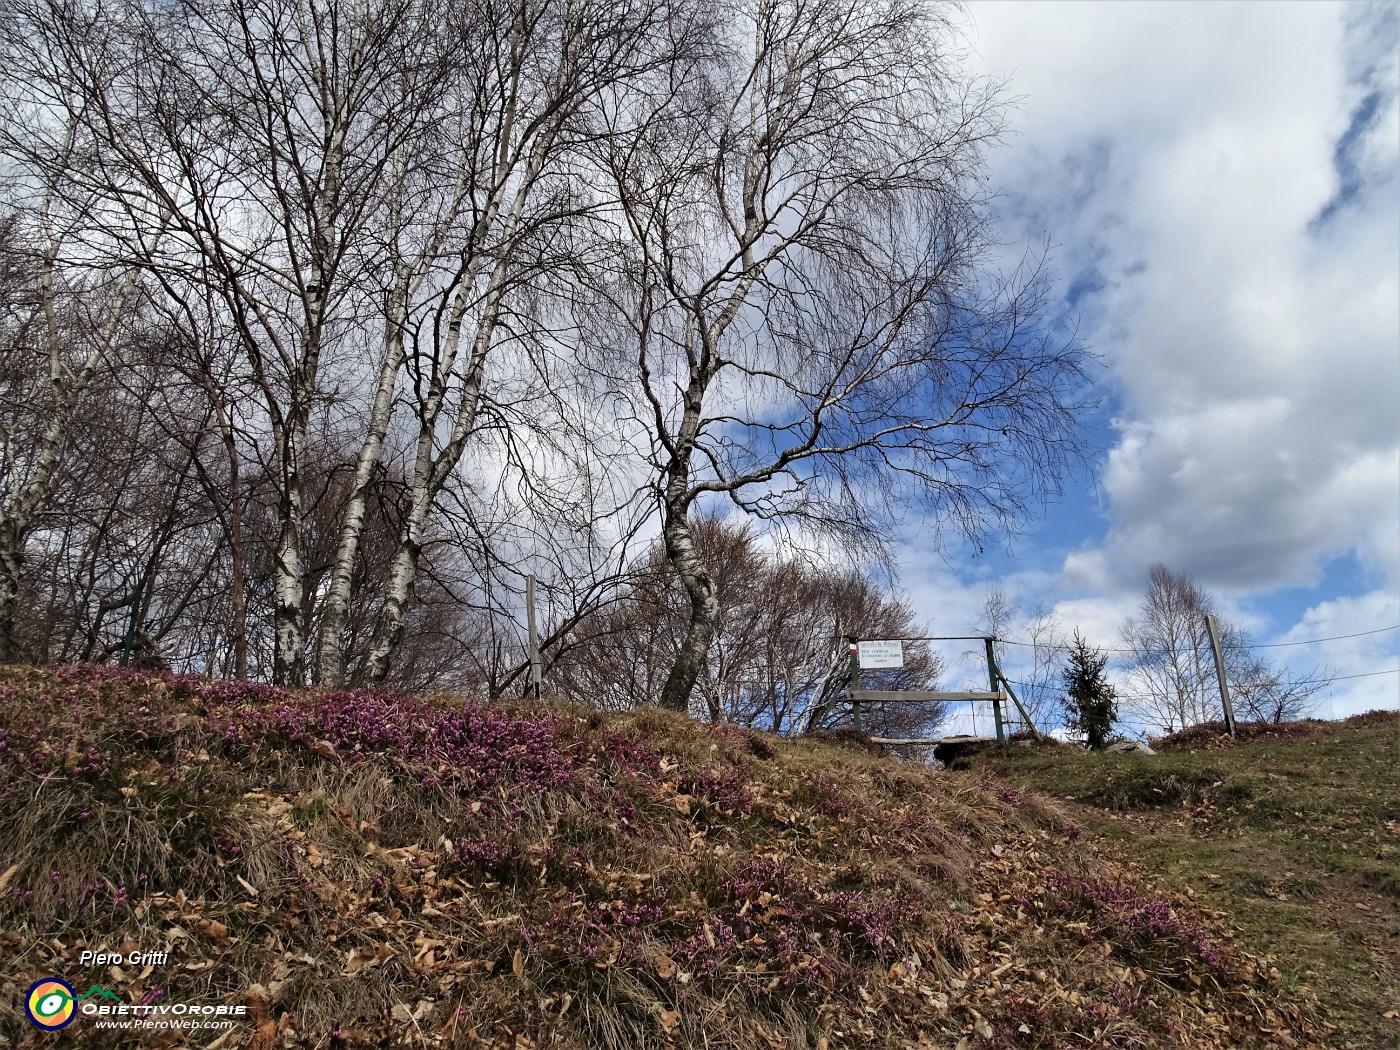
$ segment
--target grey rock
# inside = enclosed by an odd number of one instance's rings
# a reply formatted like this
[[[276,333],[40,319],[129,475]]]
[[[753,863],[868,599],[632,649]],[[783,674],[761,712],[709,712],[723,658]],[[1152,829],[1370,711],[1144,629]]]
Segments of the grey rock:
[[[1153,749],[1143,742],[1132,740],[1120,740],[1107,746],[1105,750],[1110,752],[1152,754],[1156,753]]]

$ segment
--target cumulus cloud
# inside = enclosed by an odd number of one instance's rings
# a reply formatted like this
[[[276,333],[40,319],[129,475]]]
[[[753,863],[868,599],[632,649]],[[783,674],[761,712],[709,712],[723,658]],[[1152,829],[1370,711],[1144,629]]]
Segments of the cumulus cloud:
[[[1359,677],[1341,677],[1317,699],[1318,715],[1325,717],[1342,717],[1371,709],[1400,707],[1400,674],[1378,673],[1400,668],[1400,629],[1376,630],[1400,624],[1400,594],[1389,590],[1376,590],[1361,595],[1340,597],[1318,603],[1306,611],[1298,623],[1272,641],[1279,647],[1267,650],[1269,655],[1285,662],[1302,674],[1314,666],[1346,670],[1358,669]],[[1311,639],[1328,639],[1313,645]]]
[[[1059,581],[1062,611],[1105,629],[1141,585],[1147,565],[1160,560],[1234,601],[1264,602],[1283,588],[1316,587],[1330,560],[1354,554],[1380,595],[1400,590],[1400,215],[1400,83],[1394,44],[1400,21],[1395,4],[976,4],[971,7],[978,59],[989,74],[1006,74],[1021,101],[1015,139],[995,159],[1007,240],[1053,238],[1067,299],[1108,368],[1116,419],[1102,474],[1109,526],[1105,538],[1068,556]],[[1385,619],[1373,596],[1321,594],[1303,622],[1316,632],[1340,608]],[[1373,650],[1326,654],[1344,670],[1366,670],[1397,653],[1393,638]]]

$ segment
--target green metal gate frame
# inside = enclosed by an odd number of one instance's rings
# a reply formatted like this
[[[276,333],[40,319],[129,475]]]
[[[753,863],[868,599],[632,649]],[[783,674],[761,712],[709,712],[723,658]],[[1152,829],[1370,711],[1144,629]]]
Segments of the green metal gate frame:
[[[1006,743],[1005,726],[1001,704],[1008,696],[1031,733],[1037,740],[1042,737],[998,665],[994,650],[995,636],[927,636],[880,640],[899,641],[983,641],[985,646],[990,693],[895,690],[887,691],[859,689],[860,668],[858,650],[859,638],[847,636],[850,649],[848,671],[849,675],[848,698],[851,705],[855,731],[862,734],[861,702],[925,702],[929,701],[972,702],[990,702],[993,706],[997,742]]]

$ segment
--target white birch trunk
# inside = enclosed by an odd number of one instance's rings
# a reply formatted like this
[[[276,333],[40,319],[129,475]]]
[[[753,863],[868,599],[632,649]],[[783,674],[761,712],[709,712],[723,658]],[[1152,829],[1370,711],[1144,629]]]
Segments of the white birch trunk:
[[[308,273],[302,293],[303,319],[301,356],[293,373],[286,430],[279,445],[279,532],[274,561],[274,682],[284,685],[302,686],[307,680],[306,618],[307,609],[301,535],[304,506],[301,462],[324,341],[329,285],[334,276],[332,262],[340,235],[334,223],[340,206],[346,141],[351,115],[347,97],[336,94],[336,86],[322,55],[307,53],[309,73],[320,94],[319,103],[326,145],[319,190],[312,217],[313,227],[308,252]],[[363,60],[363,21],[356,17],[348,56],[349,78],[352,82]],[[307,32],[304,39],[313,40],[315,34]]]
[[[662,689],[659,705],[670,710],[688,712],[695,684],[703,668],[714,635],[719,609],[717,587],[697,551],[688,517],[692,494],[689,487],[691,458],[699,432],[703,409],[703,399],[708,379],[702,363],[692,369],[685,397],[685,405],[672,456],[667,468],[667,481],[664,493],[663,539],[668,560],[678,575],[690,601],[691,615],[685,636]]]
[[[352,579],[367,513],[367,495],[374,471],[380,460],[391,415],[394,389],[405,356],[403,326],[406,315],[405,296],[396,296],[387,324],[386,345],[371,413],[368,433],[360,449],[350,496],[344,515],[329,586],[322,607],[316,655],[316,682],[328,686],[340,686],[345,680],[346,653],[342,636],[348,619]]]
[[[299,465],[301,453],[298,437],[293,433],[278,433],[279,483],[279,532],[274,555],[274,652],[273,675],[275,684],[297,686],[305,683],[304,583],[301,555],[302,490]]]
[[[389,675],[393,654],[403,639],[407,611],[416,581],[425,525],[436,497],[461,458],[468,437],[476,425],[487,361],[505,295],[506,280],[526,201],[541,171],[563,118],[557,115],[538,131],[498,232],[494,228],[504,200],[512,159],[508,143],[516,113],[513,99],[505,117],[494,191],[472,241],[478,253],[493,231],[500,246],[476,320],[476,334],[463,378],[458,409],[451,436],[437,456],[433,452],[438,420],[457,359],[471,288],[489,260],[481,253],[470,262],[455,293],[450,321],[429,396],[423,407],[410,503],[362,671],[362,678],[379,682]]]
[[[663,687],[659,705],[672,710],[688,711],[695,684],[704,666],[714,634],[719,608],[716,585],[703,563],[695,546],[692,531],[684,513],[668,513],[663,532],[668,559],[678,574],[690,600],[691,618],[677,656]]]
[[[411,600],[421,554],[424,528],[436,496],[460,459],[467,439],[476,423],[482,390],[483,373],[504,291],[505,264],[503,259],[494,269],[491,286],[479,325],[452,435],[440,455],[433,456],[434,426],[426,425],[429,418],[435,424],[442,401],[442,390],[435,390],[419,438],[410,504],[386,586],[386,594],[378,615],[362,674],[370,681],[382,681],[389,672],[394,651],[402,641],[408,605]],[[461,328],[460,318],[454,318],[454,341]],[[451,371],[450,366],[442,371],[442,387]],[[450,352],[450,360],[455,361],[455,345]],[[459,299],[465,307],[465,296]]]

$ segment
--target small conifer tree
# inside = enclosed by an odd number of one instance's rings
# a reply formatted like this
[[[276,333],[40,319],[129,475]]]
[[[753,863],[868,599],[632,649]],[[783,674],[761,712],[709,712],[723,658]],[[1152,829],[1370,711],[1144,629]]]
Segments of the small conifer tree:
[[[1116,692],[1103,676],[1108,657],[1092,648],[1076,629],[1067,665],[1061,672],[1065,684],[1066,694],[1063,701],[1067,729],[1084,735],[1090,748],[1096,750],[1104,747],[1118,715]]]

